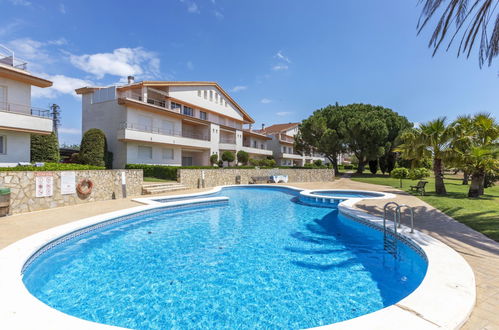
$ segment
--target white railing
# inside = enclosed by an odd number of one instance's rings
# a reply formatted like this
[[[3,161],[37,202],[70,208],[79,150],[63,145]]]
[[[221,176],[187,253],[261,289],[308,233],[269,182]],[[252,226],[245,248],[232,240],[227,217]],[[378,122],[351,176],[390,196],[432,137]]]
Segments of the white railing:
[[[14,52],[8,48],[0,44],[0,63],[24,70],[28,69],[27,68],[27,62],[18,58],[14,57]]]
[[[232,144],[236,144],[236,139],[233,137],[226,137],[220,136],[219,141],[219,143]]]
[[[125,122],[120,125],[120,129],[127,129],[137,131],[170,136],[174,136],[183,137],[201,140],[209,141],[209,136],[201,132],[197,132],[181,131],[169,129],[158,128],[158,127],[142,125],[134,123]]]
[[[256,149],[265,150],[269,150],[267,146],[264,144],[265,145],[257,144],[257,146],[251,145],[251,143],[245,142],[244,141],[243,146],[246,147]]]
[[[13,104],[15,103],[0,102],[0,111],[3,112],[8,112],[20,114],[33,116],[46,118],[50,118],[50,111],[51,110],[34,107],[27,105]]]
[[[293,143],[294,143],[294,138],[286,135],[284,134],[279,134],[279,140],[286,142]]]

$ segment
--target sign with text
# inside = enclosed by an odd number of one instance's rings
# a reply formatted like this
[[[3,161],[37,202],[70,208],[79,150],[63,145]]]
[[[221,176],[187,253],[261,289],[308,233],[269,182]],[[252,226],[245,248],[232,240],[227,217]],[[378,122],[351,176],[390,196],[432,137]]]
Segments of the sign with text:
[[[76,192],[76,173],[72,171],[63,171],[65,172],[61,172],[61,193],[62,195],[69,194],[75,194]]]
[[[35,175],[35,186],[36,192],[35,196],[38,197],[49,197],[53,195],[53,174],[50,172],[37,172]]]

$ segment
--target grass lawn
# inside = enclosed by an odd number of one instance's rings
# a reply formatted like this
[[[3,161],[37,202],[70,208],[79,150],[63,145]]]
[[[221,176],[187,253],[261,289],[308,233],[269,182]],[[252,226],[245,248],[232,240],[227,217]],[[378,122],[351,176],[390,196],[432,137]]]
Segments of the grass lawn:
[[[414,194],[429,204],[455,219],[499,242],[499,185],[486,189],[485,194],[479,198],[468,198],[467,194],[469,187],[461,184],[461,177],[446,176],[445,183],[447,191],[447,196],[436,196],[434,186],[434,179],[430,178],[424,179],[429,182],[426,186],[426,196],[420,196]],[[361,174],[363,175],[353,175],[352,180],[361,182],[391,186],[409,192],[411,185],[416,185],[417,181],[407,180],[403,180],[403,188],[399,188],[400,180],[391,178],[386,175]]]
[[[175,182],[177,181],[171,180],[162,179],[151,177],[144,177],[143,180],[145,182],[159,182],[157,183],[166,182]]]

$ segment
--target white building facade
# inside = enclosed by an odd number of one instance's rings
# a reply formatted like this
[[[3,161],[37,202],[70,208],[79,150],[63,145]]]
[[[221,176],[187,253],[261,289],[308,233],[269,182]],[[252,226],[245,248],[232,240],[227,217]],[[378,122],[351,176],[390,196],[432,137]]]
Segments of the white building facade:
[[[256,131],[262,134],[269,136],[272,139],[269,143],[271,149],[278,166],[303,166],[316,160],[320,160],[325,164],[327,160],[323,155],[314,153],[309,155],[301,155],[296,152],[294,145],[294,138],[298,132],[299,123],[290,123],[286,124],[275,124],[271,126],[261,128],[263,129]]]
[[[152,164],[178,166],[204,166],[209,165],[210,156],[216,154],[220,157],[224,151],[230,151],[235,154],[240,150],[246,151],[253,158],[263,158],[273,155],[267,144],[271,139],[265,135],[243,129],[243,124],[250,124],[255,121],[215,82],[181,82],[145,81],[136,83],[129,79],[129,84],[122,86],[100,87],[86,87],[75,90],[82,95],[82,132],[95,128],[101,129],[106,135],[109,150],[113,153],[113,168],[122,168],[127,164]]]
[[[15,166],[21,162],[30,162],[30,140],[31,134],[50,134],[53,129],[53,124],[49,110],[31,107],[31,87],[35,86],[44,88],[52,86],[52,82],[33,75],[26,71],[26,63],[15,58],[12,52],[0,45],[0,167],[8,167]]]

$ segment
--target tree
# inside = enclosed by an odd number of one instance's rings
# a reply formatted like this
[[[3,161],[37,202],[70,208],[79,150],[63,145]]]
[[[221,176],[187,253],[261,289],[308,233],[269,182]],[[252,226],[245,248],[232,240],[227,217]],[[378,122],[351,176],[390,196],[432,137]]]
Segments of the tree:
[[[468,194],[469,197],[478,197],[484,193],[486,175],[497,175],[499,152],[499,126],[490,114],[483,113],[479,113],[473,116],[461,116],[451,125],[454,130],[454,138],[452,145],[455,152],[453,160],[456,165],[466,173],[471,175],[471,183]]]
[[[420,125],[420,127],[413,129],[409,132],[405,132],[401,137],[402,143],[396,150],[400,152],[402,157],[406,159],[422,159],[427,157],[432,159],[433,169],[435,180],[435,190],[437,195],[445,195],[446,191],[443,172],[444,168],[444,161],[451,159],[453,153],[451,149],[452,129],[447,126],[445,117],[442,117],[437,119]]]
[[[450,35],[450,39],[446,47],[447,51],[457,36],[461,34],[458,50],[458,56],[465,53],[467,58],[476,44],[479,44],[479,62],[480,68],[485,62],[490,66],[494,58],[499,55],[499,13],[494,17],[494,12],[497,8],[499,4],[499,0],[474,0],[470,6],[469,0],[451,0],[447,1],[439,0],[423,0],[424,4],[418,25],[418,34],[428,25],[431,18],[436,15],[439,9],[445,6],[431,37],[428,45],[434,49],[433,56],[435,54],[448,35]],[[481,42],[476,42],[479,37]],[[453,32],[453,24],[455,25]]]
[[[56,135],[53,131],[50,135],[39,135],[31,134],[31,162],[60,162],[59,143]]]
[[[369,165],[369,169],[370,171],[373,175],[377,173],[378,169],[378,161],[377,159],[375,160],[370,160],[368,164]]]
[[[233,153],[229,151],[224,151],[221,158],[223,162],[224,161],[227,162],[230,167],[230,163],[234,161],[235,159],[235,157]]]
[[[99,129],[93,128],[86,131],[83,136],[80,146],[80,150],[78,158],[81,163],[84,164],[104,167],[108,158],[107,153],[107,145],[106,138],[104,132]]]
[[[218,154],[214,154],[210,156],[210,164],[213,166],[218,163]]]
[[[246,152],[242,150],[241,150],[237,152],[237,159],[238,163],[243,163],[241,164],[246,165],[248,162],[249,158],[249,154]]]

